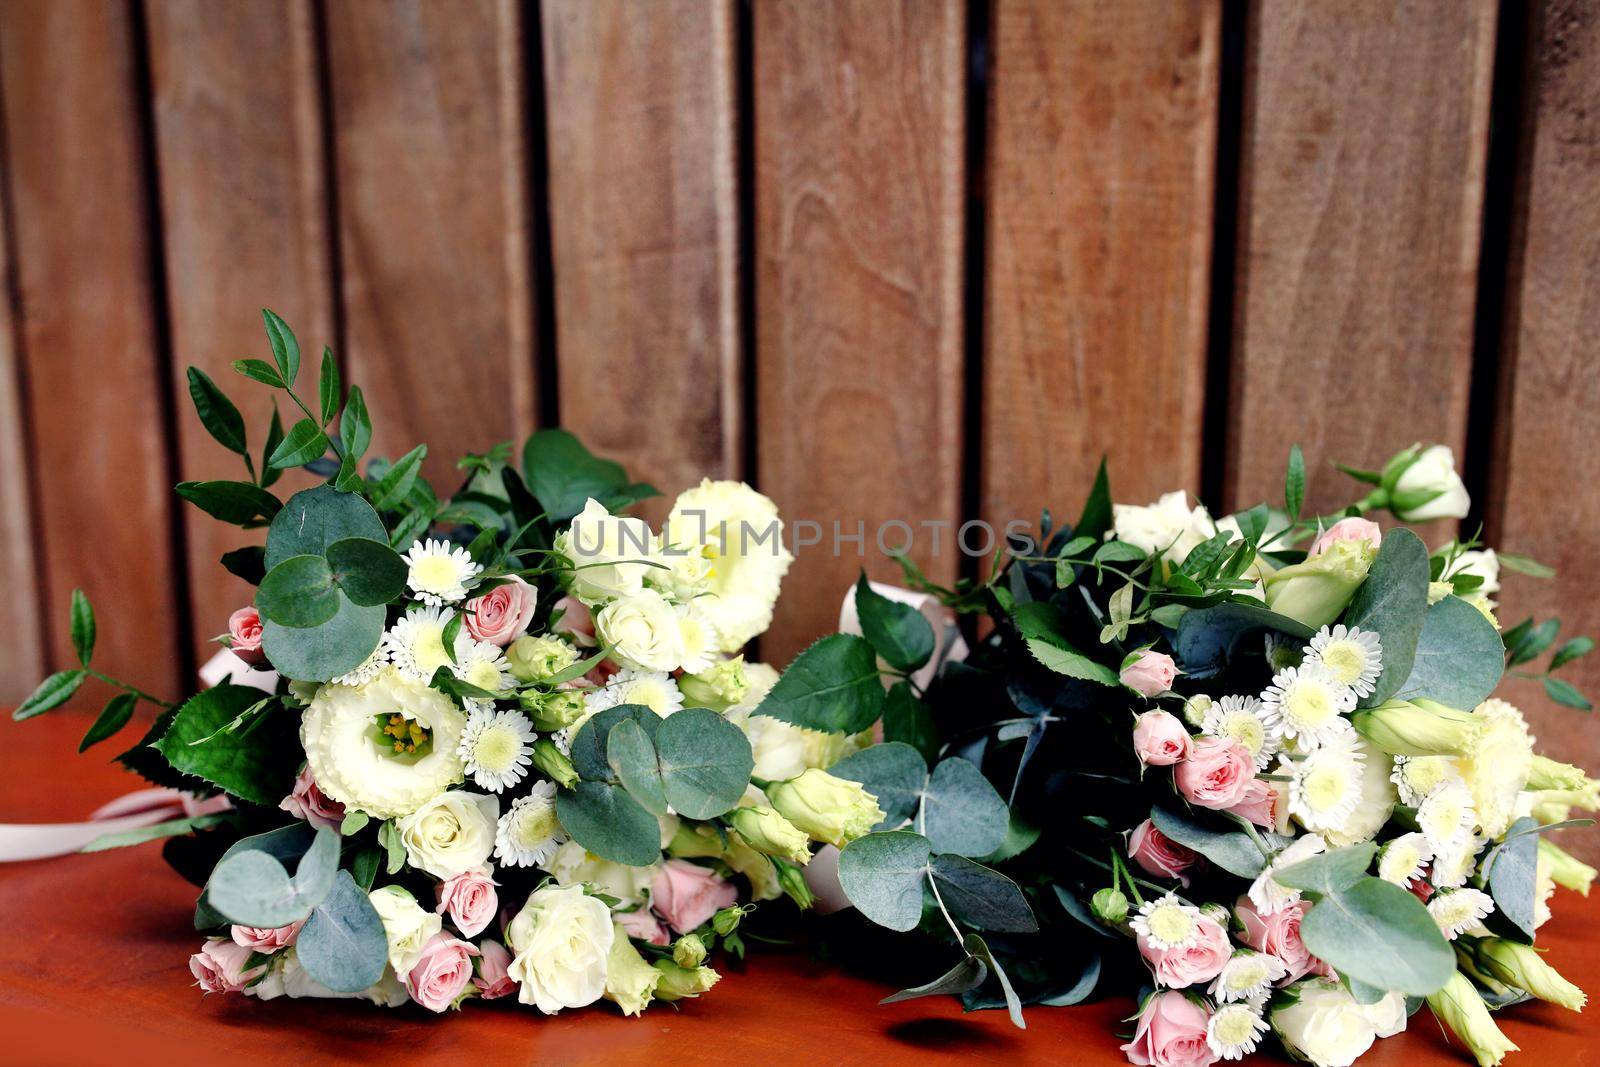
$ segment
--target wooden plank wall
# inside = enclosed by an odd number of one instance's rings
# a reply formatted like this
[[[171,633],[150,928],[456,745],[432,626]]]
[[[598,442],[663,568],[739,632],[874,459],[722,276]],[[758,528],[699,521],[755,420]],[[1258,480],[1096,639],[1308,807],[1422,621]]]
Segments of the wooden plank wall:
[[[1586,0],[1338,0],[469,0],[264,0],[0,0],[0,567],[0,700],[17,700],[41,670],[64,660],[67,592],[81,584],[101,603],[104,665],[174,690],[247,592],[214,565],[234,539],[174,503],[170,483],[229,469],[190,414],[182,370],[260,353],[259,306],[284,312],[313,352],[326,341],[368,392],[385,452],[430,442],[429,473],[447,484],[456,455],[560,422],[672,494],[704,475],[749,478],[810,528],[762,655],[779,662],[831,625],[842,589],[859,567],[893,578],[873,539],[879,523],[901,518],[919,532],[913,555],[942,580],[976,569],[950,550],[956,524],[1073,510],[1101,453],[1110,455],[1120,498],[1141,502],[1173,487],[1207,493],[1218,511],[1273,495],[1289,444],[1304,445],[1319,506],[1347,498],[1333,460],[1372,465],[1415,439],[1456,447],[1490,537],[1561,568],[1557,582],[1507,579],[1502,615],[1559,612],[1573,631],[1599,630],[1600,491],[1594,436],[1600,399],[1600,243],[1600,9]],[[1600,764],[1600,730],[1526,692],[1537,730],[1572,758]],[[257,444],[267,415],[261,391],[237,384]],[[937,555],[924,522],[945,524]],[[1578,677],[1600,690],[1600,661]]]

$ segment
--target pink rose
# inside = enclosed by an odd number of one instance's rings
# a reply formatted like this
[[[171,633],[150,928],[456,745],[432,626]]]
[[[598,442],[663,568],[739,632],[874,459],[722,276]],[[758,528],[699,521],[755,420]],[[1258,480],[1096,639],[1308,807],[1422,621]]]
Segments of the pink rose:
[[[404,976],[405,987],[413,1000],[431,1011],[442,1012],[452,1006],[474,978],[472,958],[480,953],[476,946],[443,933],[433,935],[424,946],[418,960]]]
[[[1154,971],[1158,984],[1175,989],[1184,988],[1199,982],[1208,982],[1219,974],[1232,955],[1232,948],[1224,928],[1211,918],[1203,916],[1196,920],[1199,930],[1195,943],[1186,947],[1163,949],[1154,948],[1143,935],[1137,937],[1138,950]]]
[[[1358,517],[1348,517],[1338,521],[1319,536],[1308,551],[1308,556],[1317,556],[1326,550],[1334,543],[1342,540],[1357,541],[1365,541],[1375,550],[1380,549],[1382,542],[1382,531],[1377,523],[1367,519]]]
[[[338,830],[345,815],[344,804],[326,797],[311,777],[310,770],[306,766],[298,775],[290,795],[280,802],[279,808],[298,818],[306,820],[314,826]]]
[[[554,633],[567,634],[578,640],[580,644],[591,644],[595,634],[594,622],[589,608],[575,597],[568,595],[559,599],[552,614],[559,616],[553,625]]]
[[[234,611],[229,618],[229,638],[228,646],[239,658],[252,667],[260,667],[268,662],[261,645],[263,628],[259,614],[255,606],[247,606]]]
[[[466,601],[464,628],[475,639],[504,647],[525,631],[532,620],[537,600],[537,590],[519,577],[511,575],[506,584],[499,585],[484,594]]]
[[[1170,689],[1177,673],[1175,663],[1169,655],[1147,649],[1138,653],[1134,661],[1121,670],[1120,679],[1123,684],[1147,697],[1153,697]]]
[[[467,871],[437,885],[437,913],[448,915],[462,935],[469,937],[476,936],[490,924],[498,910],[497,884],[486,870]]]
[[[191,972],[205,993],[238,992],[263,971],[265,965],[259,965],[246,972],[245,965],[254,950],[223,938],[208,938],[199,952],[192,955],[189,963]]]
[[[692,931],[710,919],[715,912],[734,903],[737,896],[735,887],[709,869],[681,859],[670,859],[665,862],[651,884],[651,906],[674,929],[681,933]]]
[[[669,931],[652,912],[644,908],[640,908],[633,911],[615,914],[614,918],[631,937],[654,945],[665,946],[671,942]]]
[[[1266,829],[1281,833],[1287,830],[1289,813],[1287,791],[1276,783],[1256,778],[1250,781],[1242,799],[1226,810]]]
[[[1175,767],[1174,777],[1177,788],[1191,804],[1211,809],[1224,810],[1245,800],[1255,773],[1254,759],[1243,745],[1229,738],[1202,737],[1192,740],[1189,758]]]
[[[234,943],[251,950],[269,953],[293,945],[306,920],[302,919],[283,927],[275,928],[258,928],[235,925],[231,926],[231,937]]]
[[[1269,915],[1262,915],[1245,895],[1236,901],[1235,912],[1244,929],[1243,941],[1254,949],[1276,957],[1287,967],[1287,973],[1275,984],[1284,986],[1308,974],[1332,976],[1334,971],[1327,964],[1311,955],[1300,938],[1300,927],[1306,907],[1305,901],[1296,901]]]
[[[476,976],[472,979],[485,1000],[497,999],[517,992],[518,984],[507,975],[512,958],[508,950],[498,942],[486,938],[478,944],[480,953]]]
[[[1186,887],[1188,879],[1184,872],[1200,860],[1200,856],[1192,850],[1171,840],[1154,827],[1150,819],[1146,819],[1131,834],[1128,845],[1130,858],[1146,872],[1157,877],[1179,878]]]
[[[1120,1047],[1130,1063],[1142,1067],[1208,1067],[1218,1059],[1207,1044],[1208,1013],[1181,993],[1169,991],[1154,994],[1143,1005],[1132,1041]]]
[[[1190,750],[1190,736],[1182,722],[1173,715],[1165,711],[1156,710],[1142,713],[1136,720],[1133,735],[1134,750],[1145,766],[1168,766],[1186,759]]]

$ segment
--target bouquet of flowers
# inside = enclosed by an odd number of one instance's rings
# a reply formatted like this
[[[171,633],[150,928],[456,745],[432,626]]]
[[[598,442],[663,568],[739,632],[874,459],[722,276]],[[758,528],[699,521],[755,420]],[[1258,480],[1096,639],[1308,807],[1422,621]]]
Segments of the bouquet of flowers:
[[[299,343],[278,315],[264,313],[273,360],[243,359],[234,368],[277,392],[304,416],[285,432],[275,411],[257,464],[237,406],[198,368],[187,373],[196,411],[212,437],[242,458],[248,480],[181,483],[176,492],[222,522],[266,530],[265,544],[226,553],[223,566],[256,586],[254,602],[228,619],[226,680],[174,705],[94,669],[95,613],[81,591],[73,596],[72,639],[82,665],[50,676],[15,714],[21,720],[64,704],[90,676],[119,690],[84,737],[83,749],[115,736],[144,702],[160,712],[121,762],[183,800],[183,816],[95,840],[92,850],[164,838],[168,861],[203,887],[194,921],[207,938],[189,964],[203,990],[267,997],[363,997],[390,1007],[413,1001],[434,1012],[513,994],[547,1014],[608,998],[627,1012],[706,993],[719,979],[706,960],[720,949],[743,955],[739,924],[751,901],[805,892],[798,874],[815,838],[844,843],[839,811],[864,833],[882,814],[857,784],[807,779],[804,753],[762,806],[751,805],[752,736],[783,725],[748,717],[777,676],[738,652],[768,625],[788,562],[774,505],[743,483],[706,481],[678,497],[662,533],[616,512],[654,492],[557,429],[534,433],[513,466],[509,444],[461,460],[462,485],[445,499],[419,474],[425,444],[390,462],[365,458],[373,431],[359,387],[344,391],[333,355],[324,350],[315,400],[302,399]],[[283,472],[303,466],[323,481],[281,501],[272,489]],[[810,762],[836,758],[841,747],[824,738]]]
[[[838,887],[864,918],[955,958],[947,973],[889,999],[957,993],[969,1008],[1007,1005],[1019,1027],[1023,1004],[1069,1005],[1097,993],[1136,994],[1140,1004],[1125,1052],[1131,1063],[1187,1067],[1243,1057],[1272,1035],[1290,1055],[1327,1067],[1347,1066],[1424,1004],[1486,1065],[1513,1050],[1490,1013],[1532,997],[1580,1011],[1586,998],[1532,947],[1556,884],[1585,893],[1597,873],[1547,840],[1575,808],[1596,809],[1600,785],[1580,769],[1540,755],[1520,710],[1492,694],[1509,667],[1565,706],[1589,705],[1557,672],[1594,646],[1581,636],[1562,643],[1540,671],[1530,665],[1554,644],[1559,624],[1529,620],[1501,632],[1494,607],[1502,569],[1546,573],[1536,563],[1458,539],[1431,550],[1403,524],[1384,530],[1367,515],[1384,509],[1401,522],[1465,516],[1468,498],[1446,447],[1404,450],[1379,471],[1350,471],[1372,490],[1339,514],[1302,516],[1306,476],[1298,448],[1291,454],[1282,510],[1260,505],[1216,521],[1178,491],[1147,507],[1113,505],[1104,466],[1076,525],[1057,530],[1046,512],[1037,541],[1013,540],[983,580],[940,589],[907,564],[910,585],[957,611],[985,616],[990,630],[964,660],[949,656],[911,595],[860,582],[853,595],[860,636],[835,635],[801,655],[761,708],[821,730],[861,731],[881,712],[883,741],[830,767],[878,796],[887,818],[837,856]],[[781,698],[807,678],[854,701],[807,709]],[[887,694],[877,693],[879,668],[898,677]],[[913,673],[939,665],[923,692]]]

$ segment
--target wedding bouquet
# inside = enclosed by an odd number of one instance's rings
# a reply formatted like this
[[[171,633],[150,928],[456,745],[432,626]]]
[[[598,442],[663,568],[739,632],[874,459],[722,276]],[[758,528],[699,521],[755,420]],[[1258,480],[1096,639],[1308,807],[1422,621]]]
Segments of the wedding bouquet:
[[[1490,1012],[1533,997],[1580,1011],[1586,999],[1532,948],[1556,884],[1586,893],[1596,873],[1543,836],[1600,803],[1600,784],[1580,769],[1540,755],[1520,710],[1492,694],[1506,671],[1538,680],[1554,702],[1587,709],[1587,700],[1555,672],[1594,647],[1587,637],[1565,641],[1538,672],[1529,666],[1555,643],[1558,623],[1525,621],[1502,633],[1494,614],[1501,569],[1547,574],[1536,563],[1458,539],[1431,550],[1404,525],[1385,530],[1365,515],[1384,508],[1401,523],[1466,515],[1467,496],[1447,448],[1408,448],[1378,472],[1350,471],[1373,489],[1340,514],[1302,517],[1306,473],[1298,448],[1291,454],[1282,511],[1260,505],[1216,521],[1178,491],[1147,507],[1113,505],[1104,468],[1076,525],[1055,530],[1047,512],[1037,542],[1013,541],[984,580],[940,589],[907,564],[910,584],[993,627],[964,660],[949,656],[911,595],[860,583],[853,596],[861,636],[835,635],[800,656],[760,712],[783,711],[782,692],[807,677],[855,684],[851,716],[832,706],[790,716],[816,729],[861,730],[881,711],[883,741],[830,767],[878,796],[887,818],[838,855],[838,887],[864,918],[956,957],[948,973],[889,999],[957,993],[969,1008],[1007,1005],[1020,1027],[1022,1004],[1074,1004],[1095,993],[1136,994],[1140,1003],[1125,1051],[1130,1063],[1193,1067],[1252,1053],[1271,1033],[1290,1055],[1326,1067],[1347,1066],[1424,1004],[1486,1065],[1513,1051]],[[878,659],[897,682],[878,695]],[[913,674],[940,666],[924,693]]]
[[[95,615],[81,591],[72,600],[72,639],[82,665],[50,676],[15,714],[21,720],[62,705],[92,676],[119,690],[82,740],[84,750],[119,733],[142,702],[160,709],[151,727],[120,761],[157,785],[180,791],[184,816],[96,840],[91,850],[164,838],[168,861],[203,887],[194,924],[208,936],[189,964],[202,989],[261,997],[362,997],[390,1007],[413,1001],[433,1011],[511,995],[547,1014],[609,999],[627,1013],[708,992],[719,976],[705,961],[719,948],[743,955],[739,924],[751,901],[805,892],[798,874],[814,836],[843,844],[840,811],[863,833],[882,813],[858,785],[807,778],[803,753],[767,805],[751,805],[752,735],[784,727],[748,714],[777,678],[771,668],[745,662],[739,649],[767,627],[789,560],[773,504],[743,483],[708,481],[678,497],[662,533],[616,512],[654,492],[557,429],[534,433],[514,467],[508,445],[460,461],[461,488],[442,499],[419,473],[425,444],[392,462],[365,458],[373,431],[359,387],[343,391],[336,362],[325,349],[315,399],[301,398],[300,347],[286,323],[265,312],[273,360],[239,360],[238,372],[277,391],[303,415],[286,433],[275,410],[257,465],[238,409],[207,375],[191,367],[188,387],[206,430],[243,461],[248,480],[182,483],[176,492],[222,522],[266,530],[265,544],[226,553],[223,566],[256,586],[255,600],[228,619],[229,679],[173,705],[94,669]],[[283,472],[302,466],[324,482],[280,500],[272,488]],[[841,747],[823,738],[810,762],[834,758]]]

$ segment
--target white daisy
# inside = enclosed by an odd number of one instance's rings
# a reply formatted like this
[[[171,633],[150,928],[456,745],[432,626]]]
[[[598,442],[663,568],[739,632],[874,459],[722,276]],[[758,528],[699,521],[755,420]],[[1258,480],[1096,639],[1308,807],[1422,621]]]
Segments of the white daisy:
[[[1261,697],[1264,706],[1263,721],[1280,732],[1285,740],[1294,739],[1302,749],[1312,750],[1350,727],[1343,715],[1355,708],[1355,694],[1349,687],[1341,683],[1321,664],[1309,663],[1279,671]]]
[[[434,606],[456,603],[465,597],[467,585],[476,579],[482,568],[474,562],[465,548],[440,540],[431,539],[414,543],[404,558],[409,565],[408,584],[421,602]]]
[[[1449,756],[1420,756],[1414,757],[1394,756],[1394,768],[1390,778],[1397,787],[1401,802],[1409,806],[1416,807],[1439,786],[1449,783],[1466,783]]]
[[[1282,885],[1271,877],[1275,872],[1326,851],[1326,843],[1319,834],[1309,833],[1297,838],[1276,855],[1251,884],[1247,894],[1252,903],[1263,916],[1273,914],[1301,899],[1300,890]]]
[[[1350,687],[1358,698],[1372,693],[1382,669],[1382,654],[1378,633],[1354,627],[1346,627],[1343,623],[1323,627],[1311,640],[1304,660],[1309,663],[1320,663],[1338,681]]]
[[[1202,914],[1198,908],[1183,903],[1171,892],[1162,897],[1148,901],[1141,906],[1131,920],[1130,924],[1135,933],[1144,937],[1153,949],[1164,950],[1189,947],[1197,943],[1200,933],[1199,920]]]
[[[479,787],[498,793],[515,785],[526,776],[535,734],[525,715],[517,710],[495,710],[479,707],[470,712],[457,752],[465,764],[465,772]]]
[[[1435,788],[1416,809],[1415,819],[1419,829],[1426,837],[1436,856],[1449,853],[1466,839],[1477,820],[1470,792],[1465,785],[1458,782],[1449,782]]]
[[[1265,768],[1279,747],[1279,738],[1275,729],[1269,728],[1262,718],[1263,704],[1255,697],[1230,695],[1213,704],[1205,714],[1200,731],[1206,735],[1229,738],[1242,744],[1253,756],[1258,770]]]
[[[1251,1001],[1267,994],[1272,984],[1287,975],[1287,966],[1276,957],[1264,953],[1245,950],[1239,952],[1230,958],[1209,988],[1210,994],[1220,1002]]]
[[[1452,888],[1439,891],[1430,898],[1426,906],[1430,916],[1447,939],[1453,940],[1460,934],[1479,926],[1481,920],[1494,910],[1494,903],[1489,895],[1479,890],[1470,888]]]
[[[1485,838],[1467,835],[1457,844],[1436,853],[1429,872],[1429,881],[1437,888],[1463,887],[1473,875],[1477,867],[1479,854],[1488,842]]]
[[[1379,878],[1403,887],[1421,879],[1424,868],[1433,857],[1433,851],[1425,835],[1419,832],[1410,832],[1392,839],[1383,846],[1378,855],[1377,873]]]
[[[709,669],[718,658],[720,650],[720,637],[708,614],[697,600],[676,607],[681,645],[680,666],[685,673],[696,674]]]
[[[1307,829],[1315,831],[1342,831],[1361,800],[1364,756],[1354,745],[1325,744],[1295,765],[1290,785],[1290,811]]]
[[[332,679],[332,683],[352,687],[362,685],[376,677],[390,662],[389,652],[382,641],[379,645],[363,663],[349,672]]]
[[[610,707],[625,704],[645,705],[664,719],[684,707],[683,697],[675,681],[666,672],[624,669],[609,679],[605,685],[592,690],[585,698],[586,710],[585,720],[592,714]],[[569,728],[574,730],[583,720]]]
[[[468,684],[492,692],[504,692],[508,687],[510,665],[499,647],[489,643],[457,638],[456,647],[456,661],[452,668],[455,675]],[[485,698],[473,698],[468,701],[470,706],[489,706],[493,703]]]
[[[382,647],[400,671],[422,682],[429,682],[439,667],[455,668],[443,642],[444,631],[454,612],[449,608],[414,605],[385,634]],[[458,656],[471,640],[463,634],[458,634],[455,645]]]
[[[1207,1044],[1212,1053],[1226,1060],[1238,1060],[1255,1051],[1268,1026],[1259,1004],[1251,1002],[1227,1004],[1219,1008],[1208,1020],[1206,1030]]]
[[[1302,648],[1299,643],[1281,634],[1269,631],[1264,638],[1264,652],[1269,667],[1275,673],[1286,668],[1299,666],[1303,660]]]
[[[548,862],[567,837],[557,818],[555,806],[555,784],[549,781],[540,781],[533,786],[529,794],[513,801],[509,810],[498,820],[494,855],[501,865],[522,867],[541,866]]]

